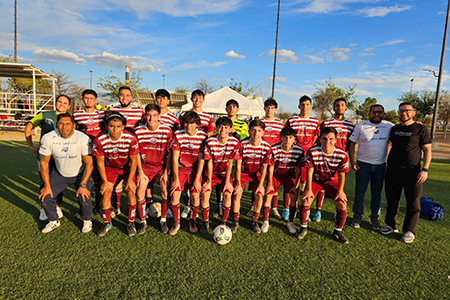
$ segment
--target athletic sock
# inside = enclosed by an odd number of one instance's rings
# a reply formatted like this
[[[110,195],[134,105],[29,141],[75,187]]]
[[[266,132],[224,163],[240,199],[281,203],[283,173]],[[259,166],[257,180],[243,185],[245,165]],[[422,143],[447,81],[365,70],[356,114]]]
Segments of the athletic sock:
[[[198,214],[199,208],[199,206],[193,206],[191,207],[192,209],[191,220],[196,220]]]
[[[145,208],[145,201],[142,201],[137,203],[137,207],[140,219],[141,219],[141,222],[145,222],[146,221]]]
[[[284,200],[283,205],[284,203],[284,209],[289,209],[290,205],[290,196],[289,196],[290,194],[289,193],[285,193],[284,195],[284,199],[282,200]]]
[[[122,190],[118,191],[116,191],[115,204],[115,208],[120,208],[121,194],[122,196]]]
[[[102,209],[102,216],[105,224],[107,224],[111,223],[111,208],[106,208],[108,209]]]
[[[172,205],[172,209],[174,221],[176,223],[180,223],[180,204],[176,204],[178,205]]]
[[[238,212],[234,212],[233,215],[233,221],[238,222],[239,222],[240,213]]]
[[[319,211],[321,211],[323,202],[325,197],[325,191],[320,191],[317,196],[316,210]]]
[[[210,207],[205,207],[207,208],[202,208],[202,214],[203,220],[205,223],[210,221],[209,220]]]
[[[306,226],[307,225],[310,212],[310,206],[306,207],[302,205],[300,207],[300,223],[302,226]]]
[[[136,215],[136,205],[128,205],[128,222],[130,223],[134,223]]]
[[[336,209],[335,218],[335,225],[336,229],[341,230],[344,226],[347,216],[347,210],[340,210]]]
[[[167,199],[162,199],[161,212],[161,216],[162,218],[166,218],[167,216],[167,212],[168,208]]]
[[[263,217],[264,221],[267,221],[269,217],[270,207],[268,206],[264,206],[263,209]]]
[[[289,221],[292,222],[294,221],[295,215],[297,211],[297,207],[295,206],[289,205]]]
[[[257,222],[259,217],[259,214],[261,213],[254,211],[253,214],[252,220],[253,222]]]
[[[275,208],[276,210],[278,203],[278,195],[274,195],[272,199],[272,208]]]
[[[230,208],[232,207],[223,207],[222,222],[223,223],[225,223],[227,220],[230,212]]]

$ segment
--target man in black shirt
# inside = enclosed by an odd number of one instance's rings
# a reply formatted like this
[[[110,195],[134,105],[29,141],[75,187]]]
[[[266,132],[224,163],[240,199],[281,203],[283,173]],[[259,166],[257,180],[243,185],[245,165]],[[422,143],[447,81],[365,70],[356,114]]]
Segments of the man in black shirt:
[[[399,232],[397,228],[397,218],[402,188],[405,192],[406,204],[406,214],[403,226],[403,234],[401,241],[407,243],[412,243],[415,238],[415,229],[420,216],[420,199],[422,191],[422,185],[426,180],[428,176],[428,171],[431,161],[431,140],[429,132],[426,126],[416,123],[413,118],[416,114],[416,110],[410,102],[404,102],[399,105],[398,113],[401,123],[394,126],[390,132],[390,140],[392,147],[388,157],[385,184],[385,189],[387,201],[387,210],[385,220],[386,225],[380,228],[381,234],[387,234]],[[423,150],[423,166],[421,169],[420,162],[422,152]]]

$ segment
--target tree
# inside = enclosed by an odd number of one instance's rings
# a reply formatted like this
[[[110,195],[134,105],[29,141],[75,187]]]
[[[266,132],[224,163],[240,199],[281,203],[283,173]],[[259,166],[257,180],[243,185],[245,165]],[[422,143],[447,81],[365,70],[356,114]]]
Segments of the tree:
[[[367,97],[363,103],[357,106],[359,107],[355,110],[356,115],[361,116],[362,120],[368,120],[368,116],[370,111],[370,107],[378,102],[376,98]]]
[[[175,89],[175,93],[186,94],[188,92],[188,88],[183,86],[176,86]]]
[[[400,102],[410,102],[415,107],[416,111],[416,118],[423,123],[425,123],[426,117],[433,113],[433,108],[435,100],[435,92],[430,90],[424,89],[421,93],[417,92],[412,93],[406,92],[399,96],[397,100]]]
[[[312,96],[313,101],[314,99],[313,108],[317,117],[321,120],[328,119],[329,115],[333,115],[333,102],[338,98],[345,98],[347,101],[347,105],[350,110],[355,110],[358,104],[355,93],[355,89],[356,85],[352,87],[349,86],[346,90],[336,86],[332,81],[330,76],[330,80],[326,81],[324,86],[320,86],[316,85],[316,92]]]
[[[284,109],[282,105],[280,105],[278,109],[277,118],[278,118],[284,122],[290,117],[296,114],[294,113],[284,112]]]
[[[119,89],[121,86],[125,86],[125,82],[121,81],[116,75],[110,75],[103,78],[99,78],[99,82],[97,84],[98,87],[106,91],[106,94],[116,99],[119,93]],[[136,92],[141,91],[148,91],[148,88],[141,88],[141,83],[142,79],[140,70],[137,72],[133,71],[130,75],[129,87],[132,91],[134,97],[136,98]]]
[[[443,91],[441,96],[440,97],[440,103],[438,117],[441,122],[442,122],[444,134],[444,139],[448,138],[447,137],[447,127],[450,122],[450,95],[447,91]]]
[[[201,90],[205,95],[211,93],[213,90],[213,86],[208,83],[203,76],[197,81],[195,88]]]
[[[388,121],[394,124],[400,123],[399,122],[399,120],[397,112],[394,110],[389,110],[391,111],[387,111],[385,114],[384,120]]]

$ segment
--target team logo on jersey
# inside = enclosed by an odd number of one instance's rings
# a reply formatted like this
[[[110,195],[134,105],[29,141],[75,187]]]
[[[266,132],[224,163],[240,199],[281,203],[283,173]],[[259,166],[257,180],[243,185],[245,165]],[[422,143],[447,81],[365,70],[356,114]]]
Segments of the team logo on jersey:
[[[113,152],[114,153],[118,153],[118,151],[119,151],[117,147],[114,147]]]
[[[61,151],[64,152],[68,152],[68,146],[64,146]]]
[[[226,154],[225,150],[223,150],[217,155],[221,156],[225,156],[225,152]]]
[[[189,150],[190,148],[190,150],[194,148],[194,145],[190,143],[189,142],[187,146]]]
[[[255,159],[257,155],[256,154],[256,153],[251,153],[250,156],[250,158],[254,159],[254,157]]]
[[[152,144],[155,144],[157,140],[155,139],[157,138],[151,138],[150,141]]]
[[[91,118],[89,118],[87,123],[90,125],[92,125],[94,122],[95,121]]]
[[[270,132],[272,131],[272,127],[266,127],[266,129],[269,133]]]
[[[378,128],[375,128],[375,131],[372,133],[376,134],[379,134],[380,132]]]
[[[285,157],[281,159],[282,162],[286,164],[289,162],[289,158]]]
[[[302,125],[300,129],[304,131],[308,130],[307,129],[307,127],[308,126],[304,125],[303,126]]]
[[[336,130],[338,133],[342,132],[342,128],[336,128]]]

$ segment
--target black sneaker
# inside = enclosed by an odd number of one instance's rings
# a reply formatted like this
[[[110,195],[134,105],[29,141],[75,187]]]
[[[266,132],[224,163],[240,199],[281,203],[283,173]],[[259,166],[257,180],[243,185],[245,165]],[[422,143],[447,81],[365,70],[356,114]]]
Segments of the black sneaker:
[[[207,234],[210,226],[209,222],[204,222],[200,230],[200,233],[203,234]]]
[[[146,230],[148,225],[147,226],[147,222],[142,222],[137,231],[138,234],[144,234]]]
[[[102,237],[102,236],[106,235],[106,233],[110,230],[112,226],[111,223],[107,223],[109,224],[104,224],[103,226],[97,234],[98,234],[98,236]]]
[[[168,233],[169,229],[166,222],[160,222],[160,231],[165,234]]]
[[[231,226],[230,228],[232,233],[236,233],[238,229],[239,225],[239,222],[237,221],[233,221]]]
[[[337,231],[336,228],[333,232],[333,235],[337,241],[343,244],[349,244],[348,238],[347,240],[344,236],[343,236],[341,231]]]
[[[134,223],[128,223],[127,228],[127,235],[130,237],[137,235],[135,234],[137,233],[136,228]]]
[[[307,227],[300,227],[300,228],[299,232],[295,234],[295,237],[299,239],[304,239],[305,235],[306,237],[307,231]]]
[[[260,232],[261,234],[261,230],[258,223],[254,221],[251,222],[251,227],[252,231],[259,234]]]
[[[379,222],[379,221],[378,217],[371,217],[370,220],[370,225],[372,225],[373,229],[378,231],[379,229],[380,231],[381,226]]]
[[[191,220],[193,219],[189,220],[189,229],[191,233],[196,233],[198,231],[195,220]]]

